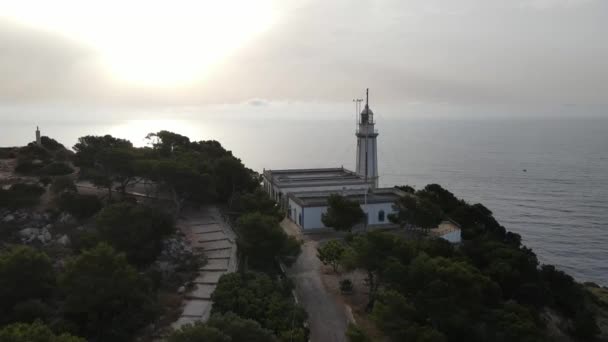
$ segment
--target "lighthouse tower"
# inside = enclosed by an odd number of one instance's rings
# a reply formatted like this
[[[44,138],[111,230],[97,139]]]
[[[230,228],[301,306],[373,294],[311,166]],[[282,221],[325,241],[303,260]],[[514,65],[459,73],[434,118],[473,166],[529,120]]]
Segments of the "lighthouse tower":
[[[377,147],[377,139],[378,133],[374,126],[373,113],[369,106],[369,88],[366,91],[366,103],[364,108],[360,114],[358,122],[358,127],[356,131],[357,142],[356,173],[370,183],[373,188],[378,187],[378,180]]]

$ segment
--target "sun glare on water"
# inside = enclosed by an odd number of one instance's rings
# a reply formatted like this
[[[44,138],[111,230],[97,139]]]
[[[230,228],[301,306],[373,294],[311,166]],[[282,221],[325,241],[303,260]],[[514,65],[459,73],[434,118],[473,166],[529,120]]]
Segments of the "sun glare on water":
[[[113,78],[136,85],[155,86],[172,86],[189,83],[202,78],[214,65],[259,34],[269,29],[275,20],[275,13],[270,0],[203,0],[149,1],[135,0],[128,1],[110,0],[101,1],[63,0],[46,1],[17,0],[13,1],[0,1],[0,15],[35,27],[61,34],[92,47],[98,53],[104,67]]]

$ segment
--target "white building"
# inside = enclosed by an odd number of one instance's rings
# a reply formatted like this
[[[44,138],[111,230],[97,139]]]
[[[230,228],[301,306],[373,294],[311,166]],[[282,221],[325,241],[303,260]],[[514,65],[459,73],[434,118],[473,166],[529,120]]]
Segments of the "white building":
[[[352,190],[334,191],[330,190],[289,193],[287,196],[288,206],[288,217],[299,226],[302,230],[310,230],[328,228],[322,222],[322,215],[327,212],[328,200],[329,194],[338,193],[353,201],[357,201],[366,215],[366,221],[364,224],[368,226],[376,226],[390,224],[388,216],[395,212],[393,206],[394,202],[400,197],[406,194],[395,188],[377,188],[372,191],[364,190]]]
[[[367,215],[369,225],[378,225],[389,224],[388,215],[393,212],[393,203],[401,195],[398,189],[378,189],[379,180],[377,150],[377,142],[378,132],[375,128],[375,122],[369,104],[369,93],[367,90],[365,107],[359,115],[357,128],[355,134],[357,140],[356,171],[347,170],[342,167],[313,169],[263,170],[263,185],[268,194],[279,203],[288,212],[288,217],[304,230],[326,228],[321,222],[321,216],[327,209],[327,198],[334,193],[339,193],[359,202],[362,208]]]

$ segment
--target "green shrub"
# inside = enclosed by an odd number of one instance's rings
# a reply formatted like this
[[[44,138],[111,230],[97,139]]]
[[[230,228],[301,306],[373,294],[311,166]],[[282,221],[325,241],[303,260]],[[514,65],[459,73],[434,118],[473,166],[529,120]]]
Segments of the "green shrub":
[[[23,160],[19,160],[16,167],[15,168],[15,172],[21,174],[28,175],[37,173],[44,168],[45,165],[43,161],[38,160],[33,160],[25,159]]]
[[[349,279],[345,279],[340,281],[340,289],[342,293],[351,293],[353,290],[353,284],[351,280]]]
[[[19,183],[11,186],[8,190],[0,189],[0,207],[5,207],[14,209],[19,208],[34,206],[38,204],[41,196],[45,191],[45,189],[39,185]]]
[[[96,195],[80,194],[72,192],[63,192],[59,198],[58,203],[60,209],[67,212],[78,219],[83,219],[91,217],[99,211],[103,206],[101,201]]]
[[[49,317],[51,317],[52,312],[50,307],[39,299],[29,299],[18,303],[14,306],[13,311],[14,319],[19,322],[33,322],[39,320],[47,321]]]
[[[129,261],[137,265],[142,266],[146,265],[154,261],[161,251],[162,247],[162,239],[174,232],[174,224],[171,216],[155,208],[124,202],[120,202],[106,207],[97,216],[96,221],[101,237],[108,242],[115,248],[120,251],[125,252]]]
[[[47,299],[51,294],[55,285],[55,273],[50,258],[45,254],[30,247],[22,246],[16,246],[0,254],[0,310],[3,314],[11,311],[16,304],[32,299]],[[9,319],[8,315],[3,315],[0,319],[4,320]]]
[[[54,179],[51,185],[50,191],[55,194],[59,194],[63,192],[76,192],[77,188],[72,178],[65,176],[61,177],[58,177]]]
[[[43,147],[50,151],[55,151],[63,149],[65,149],[64,145],[51,138],[46,136],[42,136],[40,140]]]
[[[2,327],[0,330],[0,341],[7,342],[86,342],[84,339],[64,333],[60,335],[56,335],[49,327],[40,322],[36,322],[31,324],[17,323]]]
[[[349,324],[346,332],[346,336],[349,342],[368,342],[372,340],[366,335],[364,331],[360,329],[357,325],[350,323]]]
[[[39,172],[40,174],[52,176],[59,176],[71,174],[74,172],[74,169],[65,163],[61,162],[53,162],[40,169]]]

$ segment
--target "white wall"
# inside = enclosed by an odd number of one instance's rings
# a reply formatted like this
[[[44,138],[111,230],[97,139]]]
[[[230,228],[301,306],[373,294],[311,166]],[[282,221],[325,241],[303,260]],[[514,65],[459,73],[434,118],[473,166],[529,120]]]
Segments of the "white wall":
[[[368,213],[368,224],[373,225],[390,224],[388,217],[389,214],[394,213],[393,206],[393,202],[388,202],[386,203],[378,203],[368,204],[367,207],[361,206],[364,211]],[[379,215],[380,211],[384,211],[384,221],[379,221]]]
[[[290,198],[289,202],[293,213],[293,209],[296,209],[296,215],[293,221],[300,225],[298,221],[298,215],[302,212],[304,213],[303,220],[303,229],[308,230],[326,228],[321,219],[322,215],[327,212],[327,206],[317,207],[306,207],[302,208]],[[388,217],[388,215],[394,212],[392,202],[388,202],[386,203],[378,203],[368,204],[367,206],[361,205],[362,210],[368,213],[368,225],[377,225],[390,224]],[[379,212],[384,210],[384,221],[379,221]]]
[[[299,220],[300,216],[302,213],[302,207],[290,198],[288,201],[288,217],[299,226],[301,225]],[[304,220],[304,217],[302,217],[302,220]]]
[[[327,212],[327,206],[321,207],[304,207],[304,224],[303,229],[312,229],[327,228],[323,224],[321,220],[322,214]]]
[[[458,230],[450,232],[441,236],[441,238],[442,238],[452,243],[461,243],[462,241],[461,235],[461,231],[459,228]]]

